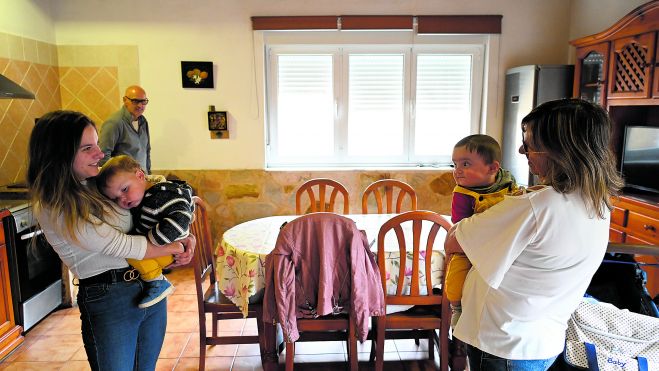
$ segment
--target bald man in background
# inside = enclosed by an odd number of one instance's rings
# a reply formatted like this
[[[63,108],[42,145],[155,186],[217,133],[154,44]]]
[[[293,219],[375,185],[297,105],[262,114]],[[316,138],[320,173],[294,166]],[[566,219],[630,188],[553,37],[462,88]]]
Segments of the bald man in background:
[[[99,146],[106,156],[99,162],[99,166],[103,164],[112,157],[123,154],[128,155],[132,157],[139,162],[143,170],[151,175],[150,140],[148,123],[146,119],[143,115],[145,108],[149,101],[146,94],[145,90],[139,86],[134,85],[128,87],[123,98],[123,105],[120,110],[111,115],[104,123],[101,128],[99,136]]]

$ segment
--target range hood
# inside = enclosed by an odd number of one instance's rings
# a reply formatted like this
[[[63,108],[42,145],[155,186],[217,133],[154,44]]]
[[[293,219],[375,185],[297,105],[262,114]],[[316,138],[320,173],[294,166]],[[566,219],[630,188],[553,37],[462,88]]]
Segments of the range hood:
[[[34,94],[30,92],[11,80],[0,74],[0,99],[4,98],[7,99],[33,99],[35,98]]]

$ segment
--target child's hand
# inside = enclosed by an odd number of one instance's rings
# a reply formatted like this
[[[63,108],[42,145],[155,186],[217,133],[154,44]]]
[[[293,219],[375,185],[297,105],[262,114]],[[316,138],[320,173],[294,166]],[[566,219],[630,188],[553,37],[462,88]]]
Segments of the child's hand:
[[[196,242],[194,235],[190,235],[184,239],[180,240],[185,250],[182,253],[174,254],[174,263],[170,264],[168,268],[180,266],[188,264],[192,260],[194,253]]]
[[[510,195],[515,196],[523,195],[527,193],[540,190],[546,187],[543,185],[535,185],[530,187],[524,188],[526,187],[521,186],[514,192]]]
[[[520,186],[517,190],[511,193],[511,196],[518,196],[526,194],[526,188],[522,186]]]

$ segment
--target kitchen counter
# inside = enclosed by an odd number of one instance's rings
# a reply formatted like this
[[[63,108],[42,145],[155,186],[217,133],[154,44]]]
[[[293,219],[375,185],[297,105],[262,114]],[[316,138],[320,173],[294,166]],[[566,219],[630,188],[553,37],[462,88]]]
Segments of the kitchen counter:
[[[0,186],[0,200],[26,200],[29,198],[28,189],[25,187],[18,187],[10,185],[6,185],[4,186]]]

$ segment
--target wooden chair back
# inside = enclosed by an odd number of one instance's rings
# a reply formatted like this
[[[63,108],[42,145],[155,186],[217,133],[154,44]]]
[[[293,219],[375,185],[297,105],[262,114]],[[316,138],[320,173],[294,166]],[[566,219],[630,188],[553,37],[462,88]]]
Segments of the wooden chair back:
[[[437,236],[440,229],[449,230],[452,226],[451,222],[442,216],[430,211],[410,211],[393,217],[382,225],[377,238],[378,247],[377,256],[379,266],[385,268],[385,239],[388,233],[394,233],[398,245],[400,260],[397,272],[390,272],[391,278],[398,274],[396,293],[387,294],[387,273],[384,268],[380,270],[386,305],[411,305],[418,309],[424,306],[428,310],[395,313],[376,318],[375,326],[377,330],[374,355],[376,360],[376,370],[383,370],[384,338],[418,338],[422,332],[428,339],[428,350],[430,360],[434,357],[434,343],[437,342],[440,352],[440,370],[448,371],[449,362],[452,362],[449,347],[450,308],[448,300],[443,289],[437,292],[432,290],[431,273],[431,261],[433,246],[437,243],[443,245],[443,240],[438,241]],[[411,238],[406,238],[402,223],[411,223]],[[411,276],[405,275],[409,269],[406,257],[411,255]],[[422,265],[425,269],[425,282],[418,278]],[[422,239],[422,229],[429,229],[428,236]],[[406,285],[410,286],[408,293],[403,289]],[[387,329],[397,329],[392,332],[386,332]],[[447,263],[445,259],[444,264],[444,273]],[[434,331],[439,329],[439,337]],[[425,291],[421,286],[425,283]],[[411,247],[407,244],[411,240]]]
[[[395,294],[385,295],[386,304],[407,305],[442,305],[442,294],[436,294],[432,292],[431,274],[425,274],[425,283],[419,279],[420,265],[423,264],[425,272],[431,272],[431,259],[421,258],[422,251],[426,257],[431,257],[435,243],[443,245],[443,241],[435,241],[441,227],[447,231],[451,228],[451,222],[435,212],[419,210],[407,212],[393,217],[382,225],[379,232],[377,241],[378,245],[377,257],[380,268],[385,266],[385,235],[393,230],[395,234],[401,258],[398,268],[398,274],[397,289]],[[403,293],[407,269],[407,260],[401,257],[411,256],[412,263],[409,287],[409,294]],[[405,237],[402,224],[407,222],[412,222],[412,243],[411,250]],[[426,240],[421,242],[423,221],[432,223]],[[380,270],[383,287],[386,287],[387,273],[384,269]],[[421,292],[423,282],[428,289],[426,293]],[[392,277],[396,272],[391,272]]]
[[[208,220],[207,211],[207,205],[201,198],[195,197],[195,216],[190,227],[190,233],[194,235],[196,239],[196,244],[194,260],[195,278],[197,278],[197,270],[201,279],[198,283],[200,289],[206,279],[210,286],[214,286],[216,281],[215,262],[212,247],[212,237]]]
[[[409,211],[417,210],[417,196],[415,190],[408,184],[402,181],[394,179],[383,179],[371,183],[364,191],[362,197],[362,214],[368,214],[368,203],[371,193],[375,199],[377,207],[377,213],[382,214],[401,213],[406,199],[409,199]]]
[[[199,319],[200,352],[199,359],[199,370],[203,371],[205,367],[206,345],[235,344],[244,344],[259,343],[263,355],[266,347],[265,339],[257,335],[221,336],[218,330],[219,321],[227,319],[240,319],[244,318],[240,309],[234,304],[220,291],[216,275],[216,258],[213,252],[212,236],[207,213],[208,206],[204,201],[195,196],[195,217],[191,225],[190,231],[196,238],[196,245],[193,264]],[[256,318],[259,334],[263,333],[262,310],[261,304],[250,304],[247,318]],[[208,335],[206,317],[207,313],[211,315],[212,332]]]
[[[302,215],[311,212],[334,212],[335,205],[337,202],[337,197],[340,193],[343,199],[343,214],[349,214],[349,197],[347,189],[340,183],[331,179],[325,178],[316,178],[307,181],[300,186],[296,193],[296,215]],[[303,210],[302,196],[307,193],[310,204],[308,210]],[[314,191],[317,187],[317,192]]]

